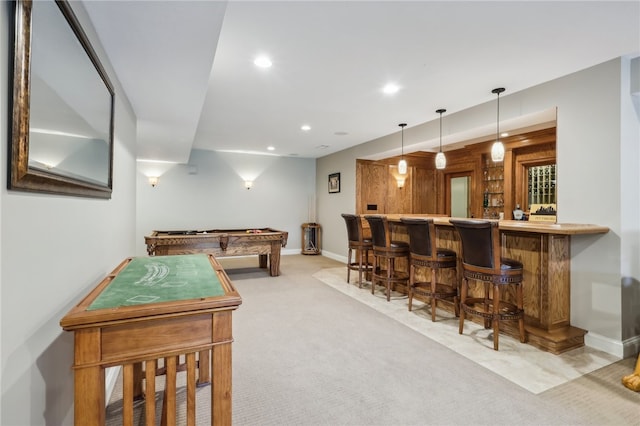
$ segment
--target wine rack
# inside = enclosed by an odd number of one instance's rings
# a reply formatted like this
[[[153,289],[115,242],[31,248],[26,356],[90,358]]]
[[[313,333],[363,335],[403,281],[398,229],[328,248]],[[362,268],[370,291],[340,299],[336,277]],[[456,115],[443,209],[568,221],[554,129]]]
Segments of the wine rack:
[[[549,165],[529,167],[528,172],[528,205],[537,204],[556,204],[556,165],[554,164]]]
[[[502,163],[495,163],[491,160],[489,155],[484,155],[483,180],[483,218],[498,219],[501,213],[504,213],[504,169]]]

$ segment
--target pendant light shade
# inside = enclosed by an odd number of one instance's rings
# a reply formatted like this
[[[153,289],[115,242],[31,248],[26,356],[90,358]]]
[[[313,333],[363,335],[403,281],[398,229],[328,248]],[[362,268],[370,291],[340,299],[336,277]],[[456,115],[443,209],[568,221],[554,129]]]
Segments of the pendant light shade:
[[[505,151],[504,146],[501,141],[497,140],[496,140],[492,146],[491,153],[491,157],[494,162],[502,162],[504,159]]]
[[[407,164],[406,160],[402,159],[401,159],[398,164],[398,172],[401,174],[407,174]]]
[[[406,123],[402,123],[398,125],[401,127],[401,159],[398,164],[398,173],[402,175],[403,175],[407,173],[407,163],[403,156],[403,138],[404,140],[403,133],[404,128],[407,124]]]
[[[442,151],[442,114],[447,111],[445,110],[447,109],[439,109],[435,112],[440,114],[440,142],[439,151],[436,156],[435,159],[435,163],[436,169],[444,169],[446,166],[446,159],[445,155]]]
[[[492,90],[492,93],[497,95],[497,126],[496,139],[492,147],[491,152],[491,157],[494,162],[501,162],[504,160],[505,150],[503,143],[499,139],[500,135],[499,128],[499,114],[500,110],[499,103],[499,97],[501,93],[505,91],[505,88],[497,88]]]

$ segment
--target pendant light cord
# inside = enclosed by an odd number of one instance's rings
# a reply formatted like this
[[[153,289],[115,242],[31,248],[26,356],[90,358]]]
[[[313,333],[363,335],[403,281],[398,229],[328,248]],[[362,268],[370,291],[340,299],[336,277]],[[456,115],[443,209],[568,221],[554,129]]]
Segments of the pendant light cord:
[[[439,148],[439,152],[442,152],[442,115],[445,111],[446,113],[446,109],[441,108],[435,111],[435,112],[439,114],[440,116],[440,120],[439,118],[440,124],[440,133]]]
[[[500,108],[499,104],[500,94],[505,91],[505,88],[497,88],[492,90],[492,93],[497,94],[497,130],[496,141],[499,141],[500,132],[499,129],[499,125],[500,119],[499,121],[500,113]]]
[[[496,140],[499,140],[500,133],[499,132],[499,112],[500,114],[499,100],[500,92],[498,92],[497,95],[497,133]]]
[[[439,152],[442,152],[442,112],[440,112],[440,130],[439,143],[440,141],[439,148]]]
[[[404,127],[408,124],[404,123],[401,123],[397,125],[401,127],[401,161],[403,158],[403,154],[404,136]]]

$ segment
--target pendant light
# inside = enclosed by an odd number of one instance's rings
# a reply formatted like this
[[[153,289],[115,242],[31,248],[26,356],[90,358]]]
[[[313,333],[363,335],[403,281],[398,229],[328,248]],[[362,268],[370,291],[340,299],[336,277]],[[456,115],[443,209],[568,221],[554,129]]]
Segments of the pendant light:
[[[398,125],[401,127],[401,159],[398,164],[398,173],[402,175],[406,174],[407,172],[407,163],[403,156],[403,146],[404,138],[403,134],[404,128],[407,124],[406,123],[402,123]]]
[[[446,166],[446,159],[445,155],[442,151],[442,114],[447,111],[445,110],[447,109],[439,109],[435,111],[437,112],[436,113],[440,114],[440,144],[439,151],[436,156],[435,159],[435,163],[436,169],[444,169]]]
[[[494,162],[502,162],[504,158],[505,153],[505,149],[503,143],[499,140],[500,135],[499,128],[499,114],[500,110],[499,105],[499,97],[501,93],[505,91],[505,88],[497,88],[492,90],[492,94],[497,94],[497,125],[496,140],[493,145],[491,151],[491,157]]]

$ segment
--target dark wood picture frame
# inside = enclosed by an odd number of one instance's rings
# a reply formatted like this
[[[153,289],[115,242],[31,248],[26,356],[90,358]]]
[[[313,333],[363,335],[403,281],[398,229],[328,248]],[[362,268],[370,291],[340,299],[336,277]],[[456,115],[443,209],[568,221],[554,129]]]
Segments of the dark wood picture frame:
[[[9,146],[9,170],[8,189],[14,190],[107,199],[111,198],[113,174],[113,140],[115,95],[113,86],[80,24],[68,2],[64,0],[47,1],[17,0],[14,3],[14,24],[12,28],[14,43],[13,62],[12,115],[11,136]],[[34,107],[39,106],[40,111],[46,109],[55,111],[57,107],[49,105],[36,105],[31,97],[38,76],[32,76],[34,59],[32,49],[34,33],[39,31],[33,24],[33,8],[48,7],[49,3],[59,10],[62,24],[56,27],[59,31],[72,31],[71,37],[78,41],[65,48],[76,49],[72,54],[80,56],[86,54],[89,65],[90,74],[77,75],[77,67],[68,64],[66,74],[70,82],[75,83],[74,92],[97,93],[90,90],[97,87],[100,91],[99,104],[105,106],[103,115],[94,115],[104,124],[99,129],[101,139],[93,139],[106,144],[100,147],[101,157],[79,156],[73,160],[80,166],[80,174],[74,170],[64,170],[32,158],[33,140],[30,140],[32,132],[63,135],[71,137],[89,138],[93,136],[74,135],[74,128],[55,133],[32,128],[32,118]],[[96,181],[91,174],[87,175],[82,174],[83,169],[100,170],[100,179]],[[83,117],[93,111],[89,108],[93,104],[74,111]],[[88,77],[99,83],[90,87],[82,84]],[[62,126],[67,125],[56,117],[50,122]],[[92,158],[93,163],[82,162],[82,158]],[[44,37],[40,43],[47,42]],[[99,165],[99,169],[95,169],[94,165]]]
[[[328,175],[328,192],[331,193],[339,193],[340,191],[340,173],[333,173]]]

